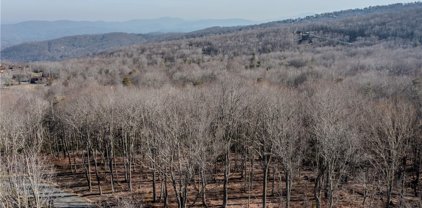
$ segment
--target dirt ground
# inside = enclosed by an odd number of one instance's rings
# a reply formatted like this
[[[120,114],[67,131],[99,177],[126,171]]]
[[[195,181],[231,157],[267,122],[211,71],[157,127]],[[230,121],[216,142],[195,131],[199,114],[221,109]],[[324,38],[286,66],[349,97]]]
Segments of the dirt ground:
[[[132,179],[133,181],[133,191],[129,193],[127,183],[125,182],[123,165],[120,160],[116,160],[117,174],[117,181],[115,184],[115,192],[112,194],[109,175],[103,173],[101,179],[103,194],[100,196],[97,184],[94,171],[92,169],[92,191],[90,193],[83,168],[79,167],[76,172],[72,172],[69,165],[68,159],[64,158],[52,160],[57,170],[55,181],[61,188],[69,190],[89,200],[102,207],[109,207],[122,206],[122,203],[130,201],[134,204],[141,204],[145,207],[163,207],[163,203],[160,199],[160,181],[156,182],[158,202],[152,203],[152,172],[145,167],[135,166]],[[248,192],[248,186],[241,177],[240,172],[235,172],[235,165],[236,161],[230,161],[233,165],[229,180],[229,199],[228,203],[229,207],[248,207],[252,208],[257,207],[262,207],[262,172],[258,160],[255,164],[253,186]],[[362,207],[382,207],[383,201],[383,197],[381,193],[375,193],[374,197],[366,199],[365,206],[363,206],[363,185],[349,181],[347,185],[343,185],[337,192],[335,199],[335,207],[342,208],[351,207],[355,208]],[[313,182],[314,174],[310,171],[302,171],[298,177],[296,177],[293,186],[291,201],[291,207],[295,208],[304,207],[315,207],[313,193]],[[284,207],[284,195],[283,190],[285,185],[283,180],[279,183],[279,176],[270,171],[267,193],[267,197],[268,207]],[[223,189],[223,175],[214,175],[209,178],[207,189],[207,203],[209,207],[221,207],[222,203]],[[189,186],[189,198],[188,203],[189,207],[204,207],[198,194],[198,190],[199,184]],[[171,184],[169,182],[169,201],[170,207],[177,207],[176,201]],[[421,200],[406,194],[405,198],[408,203],[417,207]],[[322,207],[327,207],[323,196]],[[411,194],[411,189],[406,191]],[[400,203],[395,200],[394,204]],[[76,161],[79,165],[81,161]]]

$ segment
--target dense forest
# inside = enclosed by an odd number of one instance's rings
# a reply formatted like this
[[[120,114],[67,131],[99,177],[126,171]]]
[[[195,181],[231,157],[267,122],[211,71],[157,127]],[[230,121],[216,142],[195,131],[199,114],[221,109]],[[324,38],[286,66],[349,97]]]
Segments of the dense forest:
[[[422,207],[422,3],[413,3],[338,12],[305,18],[244,27],[216,28],[164,38],[110,52],[104,52],[86,57],[59,61],[18,63],[2,62],[0,100],[0,207],[46,207],[51,199],[42,193],[43,183],[55,183],[89,199],[100,207],[391,207]]]

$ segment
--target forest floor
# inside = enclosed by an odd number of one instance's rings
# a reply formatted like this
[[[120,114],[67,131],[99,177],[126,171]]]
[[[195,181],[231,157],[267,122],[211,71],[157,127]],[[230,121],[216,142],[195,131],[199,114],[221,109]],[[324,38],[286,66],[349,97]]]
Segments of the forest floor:
[[[53,206],[53,207],[60,208],[82,208],[97,207],[87,199],[80,196],[76,194],[71,190],[64,190],[55,186],[48,184],[43,184],[42,195],[47,196],[49,197]]]
[[[132,180],[133,182],[133,191],[129,193],[127,184],[124,177],[124,167],[117,159],[117,181],[114,186],[115,188],[114,194],[111,189],[109,174],[102,174],[101,179],[102,195],[100,195],[95,176],[94,170],[92,170],[92,191],[90,192],[83,168],[79,167],[76,172],[71,170],[67,159],[55,159],[54,162],[57,172],[55,179],[57,184],[62,188],[70,189],[76,194],[102,207],[107,207],[122,206],[122,203],[129,202],[132,204],[141,204],[145,207],[163,207],[160,190],[163,184],[158,179],[156,183],[157,202],[153,202],[152,177],[152,172],[145,168],[138,166],[134,169]],[[233,170],[236,170],[239,163],[236,161],[232,161],[232,172],[230,173],[228,190],[229,196],[228,207],[246,207],[255,208],[262,207],[262,190],[263,188],[262,171],[259,161],[255,162],[253,182],[250,190],[247,182],[241,177],[241,173]],[[382,205],[383,196],[379,190],[372,189],[373,197],[367,198],[363,206],[363,185],[351,182],[337,190],[335,200],[335,207],[341,208],[346,207],[378,207]],[[291,201],[291,207],[314,207],[313,186],[314,188],[314,176],[313,172],[308,170],[300,172],[293,185]],[[275,174],[272,169],[269,173],[269,177],[267,193],[267,207],[284,207],[284,203],[285,192],[283,192],[285,184],[283,179],[276,170]],[[223,175],[211,175],[206,188],[207,196],[206,200],[208,207],[221,207],[222,203],[223,189]],[[199,184],[194,184],[189,187],[189,198],[188,203],[189,207],[204,207],[198,193],[199,188]],[[169,201],[170,207],[177,207],[173,189],[169,182],[168,187],[170,196]],[[410,195],[405,197],[407,201],[418,203],[418,199]],[[322,207],[325,207],[325,200],[323,196]],[[148,170],[141,173],[139,170]],[[101,168],[103,173],[105,173],[104,168]],[[393,204],[399,204],[398,200]],[[76,162],[80,164],[81,160]]]

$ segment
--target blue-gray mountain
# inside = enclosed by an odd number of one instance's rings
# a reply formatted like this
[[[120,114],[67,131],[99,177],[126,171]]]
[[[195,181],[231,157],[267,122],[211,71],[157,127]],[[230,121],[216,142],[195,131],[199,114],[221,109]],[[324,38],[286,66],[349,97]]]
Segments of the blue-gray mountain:
[[[134,20],[123,22],[110,22],[98,21],[94,22],[86,21],[69,21],[65,20],[59,21],[31,21],[14,24],[1,24],[1,49],[22,43],[36,41],[41,41],[59,38],[67,36],[110,33],[116,32],[133,33],[157,33],[180,32],[189,32],[215,26],[233,26],[253,24],[255,22],[241,19],[215,19],[191,21],[175,18],[160,18],[158,19]]]

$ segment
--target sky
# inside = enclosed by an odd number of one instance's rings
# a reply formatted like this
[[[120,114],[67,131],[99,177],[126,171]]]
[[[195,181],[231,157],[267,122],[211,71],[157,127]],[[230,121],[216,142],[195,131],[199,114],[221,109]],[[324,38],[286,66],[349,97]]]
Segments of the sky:
[[[238,18],[256,21],[263,21],[278,20],[295,17],[300,17],[313,14],[356,8],[362,8],[370,6],[398,3],[414,2],[415,0],[410,1],[378,0],[1,0],[1,23],[14,23],[31,20],[78,20],[101,21],[122,21],[138,19],[150,19],[162,17],[175,17],[188,20],[211,19],[219,19]]]

